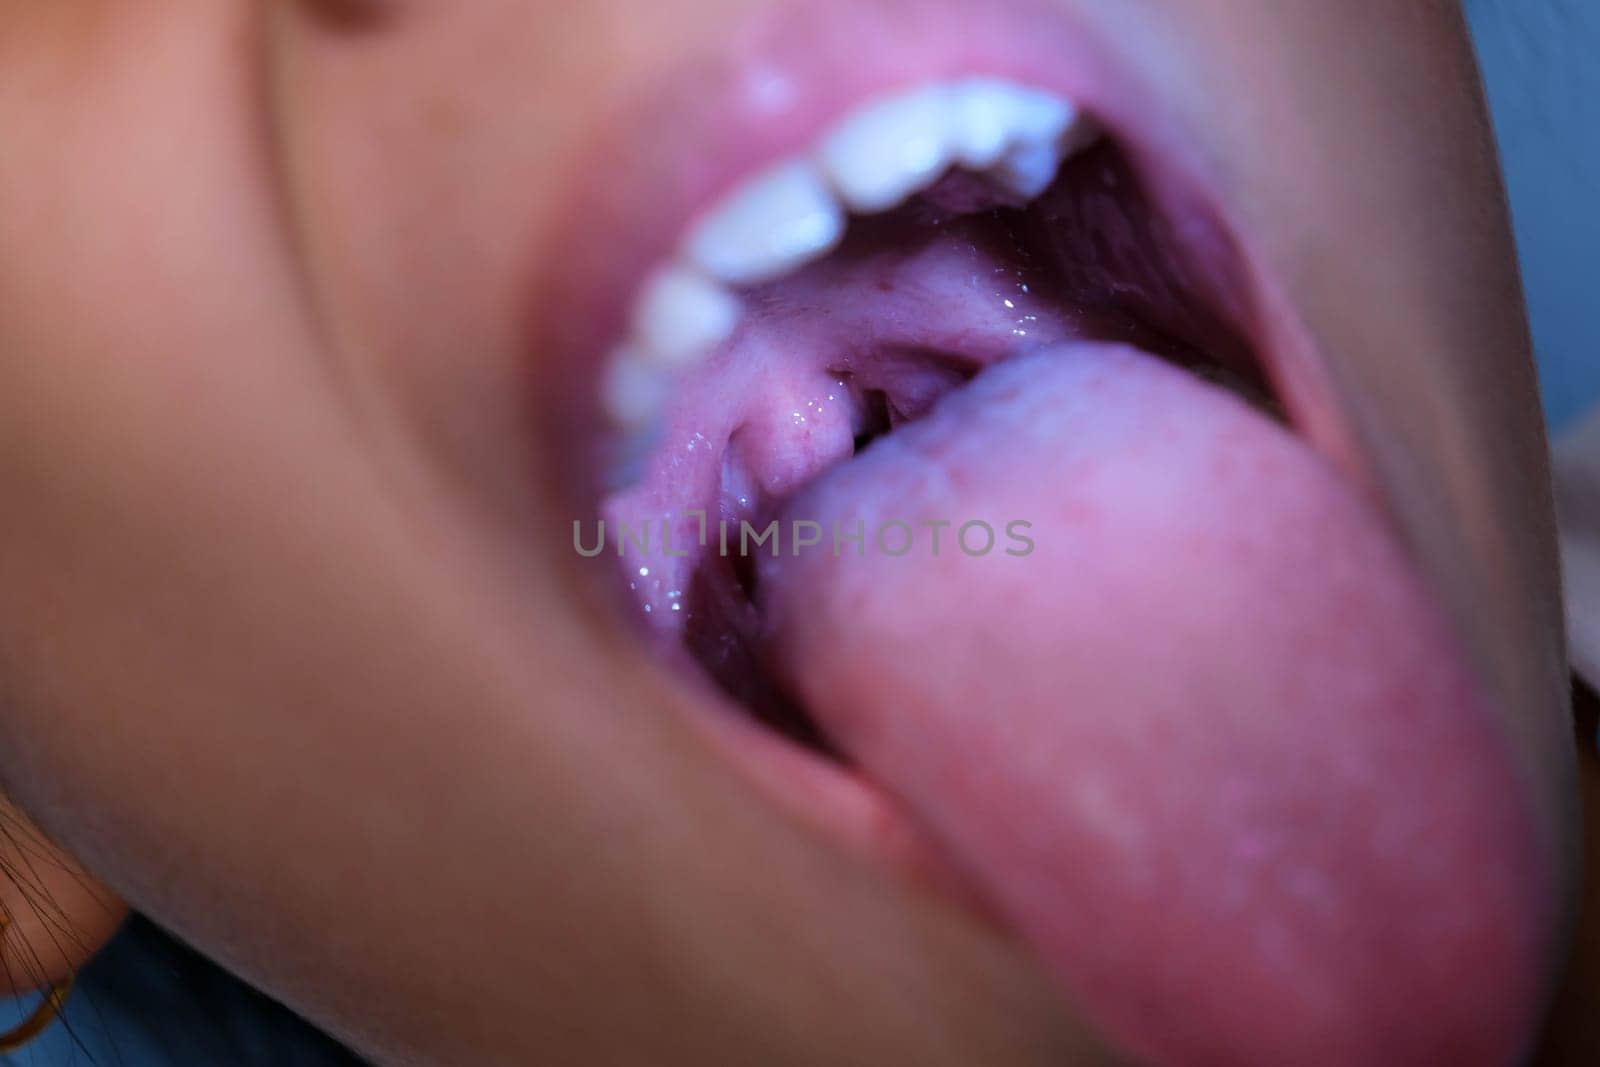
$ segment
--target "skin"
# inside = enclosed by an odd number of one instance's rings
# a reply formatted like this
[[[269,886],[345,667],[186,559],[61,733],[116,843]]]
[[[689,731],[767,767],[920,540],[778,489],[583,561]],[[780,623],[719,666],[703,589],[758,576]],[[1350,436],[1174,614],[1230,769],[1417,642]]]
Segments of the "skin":
[[[681,701],[568,574],[567,521],[523,393],[553,358],[528,348],[529,274],[561,260],[572,174],[596,125],[766,0],[476,0],[468,3],[14,0],[0,19],[0,154],[28,165],[0,166],[0,544],[0,778],[14,802],[126,899],[373,1056],[428,1061],[657,1062],[1099,1062],[1105,1054],[1025,952],[937,892],[908,884],[794,818],[686,727]],[[1284,348],[1322,354],[1319,384],[1349,415],[1318,430],[1379,485],[1501,705],[1550,850],[1573,870],[1571,758],[1561,729],[1565,676],[1544,452],[1513,257],[1469,50],[1453,3],[1062,0],[1129,54],[1138,79],[1177,107],[1265,271],[1306,325]]]

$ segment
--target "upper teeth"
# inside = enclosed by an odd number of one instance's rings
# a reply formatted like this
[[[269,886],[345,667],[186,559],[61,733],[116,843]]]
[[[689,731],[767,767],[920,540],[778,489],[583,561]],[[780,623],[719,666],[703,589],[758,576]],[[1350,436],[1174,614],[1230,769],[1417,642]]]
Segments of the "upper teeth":
[[[856,213],[869,214],[891,209],[934,182],[953,165],[986,172],[1014,154],[1050,156],[1052,177],[1060,158],[1056,151],[1077,116],[1074,107],[1058,97],[991,79],[974,78],[951,84],[925,85],[880,98],[849,115],[822,139],[818,155],[825,171],[845,204]],[[1029,197],[1041,192],[1029,183],[1014,190]]]
[[[846,231],[845,213],[817,166],[803,159],[785,162],[742,184],[692,228],[682,250],[689,260],[720,281],[735,285],[757,284],[780,277],[830,252]]]
[[[938,178],[956,159],[954,131],[958,114],[950,87],[932,84],[891,95],[864,105],[822,138],[817,155],[839,196],[852,211],[868,214],[889,210]]]
[[[613,353],[602,398],[607,414],[621,429],[638,430],[659,417],[671,375],[706,358],[732,336],[743,310],[731,287],[755,285],[779,278],[827,255],[845,235],[847,211],[866,215],[891,209],[935,183],[953,166],[980,172],[1018,196],[1032,200],[1049,185],[1063,158],[1094,138],[1093,126],[1069,102],[1048,93],[988,77],[914,86],[868,102],[846,115],[821,137],[812,153],[787,160],[741,183],[691,226],[675,261],[652,274],[636,299],[629,336]]]
[[[738,323],[742,310],[738,299],[723,286],[681,266],[673,265],[659,271],[647,281],[636,301],[632,322],[633,334],[649,345],[651,361],[672,368],[696,363],[729,337]]]

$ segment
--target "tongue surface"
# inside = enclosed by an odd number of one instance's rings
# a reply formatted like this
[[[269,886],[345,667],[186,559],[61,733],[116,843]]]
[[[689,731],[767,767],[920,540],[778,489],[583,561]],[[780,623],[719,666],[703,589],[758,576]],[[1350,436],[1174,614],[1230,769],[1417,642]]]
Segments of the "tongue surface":
[[[834,468],[787,505],[784,523],[820,523],[821,544],[761,562],[757,585],[773,662],[832,743],[899,802],[1053,968],[1091,1016],[1130,1051],[1158,1062],[1192,1064],[1504,1063],[1514,1060],[1537,1000],[1538,867],[1513,770],[1459,654],[1382,523],[1306,445],[1227,394],[1132,348],[1080,342],[993,367],[917,421]]]

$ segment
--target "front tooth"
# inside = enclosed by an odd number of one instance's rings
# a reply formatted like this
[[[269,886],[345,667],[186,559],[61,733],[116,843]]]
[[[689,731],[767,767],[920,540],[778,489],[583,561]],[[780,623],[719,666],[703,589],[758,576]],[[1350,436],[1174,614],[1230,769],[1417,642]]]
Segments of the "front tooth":
[[[891,209],[934,181],[952,163],[953,101],[949,88],[933,84],[871,102],[842,121],[823,140],[818,151],[824,170],[846,204],[856,213],[871,214]]]
[[[847,218],[816,167],[807,161],[792,161],[778,166],[741,186],[690,231],[684,250],[690,260],[715,279],[729,285],[753,285],[778,278],[830,252],[844,234]]]
[[[645,430],[657,423],[663,413],[671,384],[669,372],[637,348],[625,344],[613,353],[603,385],[602,400],[606,413],[616,426],[636,430]]]
[[[730,337],[739,322],[742,310],[739,300],[722,286],[698,273],[680,266],[671,266],[658,272],[645,283],[636,306],[633,324],[635,342],[646,356],[665,366],[678,369],[698,362]]]

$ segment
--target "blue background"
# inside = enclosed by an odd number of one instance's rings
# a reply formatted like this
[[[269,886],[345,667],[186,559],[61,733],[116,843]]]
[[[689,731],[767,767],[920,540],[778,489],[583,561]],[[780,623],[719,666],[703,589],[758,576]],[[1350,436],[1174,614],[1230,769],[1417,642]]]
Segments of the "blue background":
[[[1595,204],[1600,192],[1600,3],[1595,0],[1480,0],[1468,4],[1498,135],[1516,229],[1547,415],[1557,432],[1600,399],[1600,211]]]

